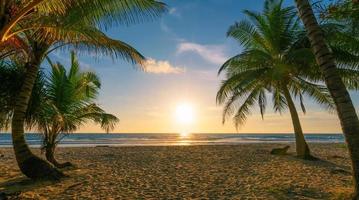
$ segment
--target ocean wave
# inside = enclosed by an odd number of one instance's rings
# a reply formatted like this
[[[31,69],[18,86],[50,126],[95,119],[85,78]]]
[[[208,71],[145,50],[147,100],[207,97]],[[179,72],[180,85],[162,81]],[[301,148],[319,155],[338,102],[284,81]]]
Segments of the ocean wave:
[[[123,146],[140,146],[173,145],[206,145],[250,143],[291,143],[295,141],[293,134],[191,134],[187,137],[183,138],[178,134],[69,134],[61,141],[60,146],[95,146],[100,145]],[[340,143],[344,142],[344,138],[342,134],[306,134],[305,137],[309,143]],[[41,142],[41,136],[38,134],[26,134],[26,139],[29,145],[34,146],[40,146]],[[11,134],[0,134],[0,146],[3,147],[12,145]]]

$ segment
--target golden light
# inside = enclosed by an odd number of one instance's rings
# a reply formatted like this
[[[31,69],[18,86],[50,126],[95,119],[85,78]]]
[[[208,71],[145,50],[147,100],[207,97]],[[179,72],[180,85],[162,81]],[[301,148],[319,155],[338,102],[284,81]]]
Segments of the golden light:
[[[190,137],[190,132],[191,127],[195,121],[195,113],[192,104],[186,103],[182,103],[176,106],[175,115],[175,121],[179,130],[180,137],[182,138],[186,138]]]
[[[189,132],[185,131],[183,131],[179,133],[181,138],[188,138],[189,136]]]
[[[190,104],[186,103],[184,103],[177,106],[175,114],[177,123],[181,124],[182,125],[188,125],[193,123],[194,121],[194,112],[193,108]]]

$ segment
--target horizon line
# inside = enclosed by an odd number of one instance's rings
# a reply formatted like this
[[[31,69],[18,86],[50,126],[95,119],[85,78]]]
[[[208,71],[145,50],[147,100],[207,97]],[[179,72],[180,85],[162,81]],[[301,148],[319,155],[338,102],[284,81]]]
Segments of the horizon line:
[[[73,133],[68,133],[71,134],[179,134],[181,133],[171,132],[115,132],[111,133],[101,132],[75,132]],[[207,132],[209,133],[203,132],[194,132],[189,134],[294,134],[294,132],[281,132],[283,133],[271,132],[262,133],[250,132],[246,133],[242,132],[243,133],[229,132]],[[316,134],[342,134],[344,133],[334,132],[328,132],[330,133],[322,132],[312,132],[308,133],[304,133],[305,135]],[[24,134],[40,134],[37,132],[27,132]],[[11,134],[11,132],[0,132],[0,134]]]

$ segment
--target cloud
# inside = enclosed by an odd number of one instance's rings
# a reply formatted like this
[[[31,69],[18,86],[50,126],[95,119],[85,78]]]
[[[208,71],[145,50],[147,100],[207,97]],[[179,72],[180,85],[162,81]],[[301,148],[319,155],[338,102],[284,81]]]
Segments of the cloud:
[[[171,8],[170,8],[168,13],[173,16],[179,18],[181,17],[181,15],[177,9],[173,7]]]
[[[156,60],[152,58],[148,58],[145,63],[144,65],[145,67],[145,72],[149,73],[160,74],[180,74],[185,72],[185,69],[180,67],[171,65],[169,62],[170,61],[160,60]]]
[[[172,31],[163,21],[163,19],[160,23],[160,26],[161,30],[167,33],[172,33]]]
[[[176,13],[177,9],[176,8],[172,8],[169,10],[169,14],[171,14],[171,15],[175,13]]]
[[[196,53],[202,57],[204,59],[209,62],[214,64],[219,65],[223,64],[228,58],[229,57],[225,55],[225,47],[222,45],[204,45],[196,43],[186,42],[180,42],[177,48],[177,54],[179,54],[187,52],[192,52]]]

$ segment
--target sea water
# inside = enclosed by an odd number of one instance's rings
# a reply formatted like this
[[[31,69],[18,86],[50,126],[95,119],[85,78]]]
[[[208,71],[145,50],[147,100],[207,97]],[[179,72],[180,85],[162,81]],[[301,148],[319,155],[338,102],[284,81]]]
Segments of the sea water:
[[[115,134],[93,133],[73,134],[63,135],[63,138],[60,143],[60,146],[66,147],[89,146],[152,146],[175,145],[233,145],[243,143],[289,143],[294,142],[294,134],[217,134],[204,134],[197,133],[184,136],[180,134],[170,133],[155,133],[141,134],[127,133]],[[342,134],[306,134],[305,137],[308,143],[344,143],[344,138]],[[30,146],[37,147],[41,145],[41,134],[28,133],[26,136],[27,141]],[[6,133],[0,133],[0,147],[11,147],[12,145],[11,135]]]

